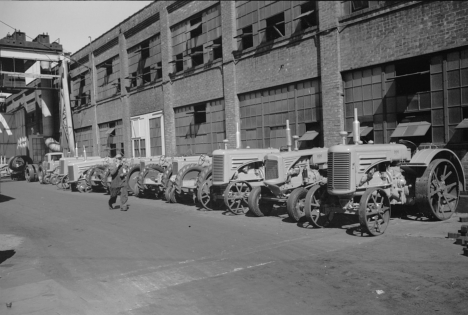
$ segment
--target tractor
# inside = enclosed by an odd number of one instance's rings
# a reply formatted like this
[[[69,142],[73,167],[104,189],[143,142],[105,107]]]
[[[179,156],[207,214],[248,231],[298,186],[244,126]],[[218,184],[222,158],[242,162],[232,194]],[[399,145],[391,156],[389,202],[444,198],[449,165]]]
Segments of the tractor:
[[[61,188],[66,189],[70,188],[73,190],[77,189],[80,192],[88,192],[92,191],[93,181],[96,183],[93,184],[101,186],[102,180],[101,177],[98,181],[96,177],[92,178],[96,166],[101,166],[102,170],[103,171],[99,173],[104,173],[104,170],[110,162],[108,157],[104,158],[98,157],[99,158],[87,159],[83,161],[69,162],[67,174],[63,176],[62,180],[57,185]],[[99,181],[99,183],[95,182]]]
[[[172,163],[172,159],[161,155],[162,156],[157,156],[147,159],[140,161],[140,171],[135,184],[133,187],[134,195],[138,197],[152,195],[157,197],[161,197],[164,191],[163,186],[161,183],[162,176],[164,172]]]
[[[309,188],[316,185],[324,186],[327,181],[327,148],[317,148],[298,150],[298,136],[294,136],[295,142],[295,149],[291,152],[291,139],[289,125],[287,121],[286,135],[288,151],[284,152],[271,153],[265,156],[264,164],[265,170],[265,179],[262,185],[255,187],[250,193],[248,199],[248,204],[249,208],[256,216],[261,217],[269,214],[272,210],[274,205],[281,206],[285,206],[290,219],[296,222],[304,215],[304,198]]]
[[[361,235],[365,233],[371,236],[377,236],[384,233],[390,221],[392,205],[403,205],[416,206],[419,215],[440,221],[449,219],[457,208],[460,192],[465,189],[465,178],[461,162],[453,152],[447,149],[429,148],[417,150],[414,144],[404,141],[400,143],[380,144],[362,144],[359,133],[360,125],[355,110],[355,119],[353,123],[353,144],[346,144],[347,132],[341,132],[343,143],[329,148],[327,160],[328,166],[328,186],[316,186],[309,190],[305,199],[305,214],[311,224],[318,228],[327,226],[333,218],[334,213],[356,214],[360,222],[347,227],[360,229]]]
[[[213,151],[213,164],[200,173],[197,186],[197,199],[206,210],[211,210],[218,206],[222,201],[229,211],[236,215],[245,214],[248,210],[248,196],[253,188],[263,184],[264,174],[263,160],[265,156],[270,153],[278,153],[279,149],[241,149],[239,144],[237,149],[227,149],[227,140],[225,140],[225,149],[220,149]],[[206,176],[211,172],[213,176]]]
[[[54,152],[52,153],[48,153],[44,155],[44,157],[43,161],[39,163],[38,167],[37,172],[38,173],[34,172],[37,177],[38,181],[42,184],[46,184],[45,178],[47,175],[48,179],[52,173],[59,167],[60,161],[60,160],[65,158],[63,153],[59,152]],[[29,174],[28,174],[30,177],[33,170],[29,170]]]
[[[165,188],[165,192],[164,192],[166,200],[171,203],[175,203],[190,200],[195,201],[196,198],[197,188],[196,184],[201,173],[206,169],[208,169],[212,162],[212,158],[203,154],[199,156],[189,156],[178,158],[174,158],[171,165],[165,170],[161,178],[161,184],[163,184]],[[211,177],[211,172],[205,172],[206,178]]]

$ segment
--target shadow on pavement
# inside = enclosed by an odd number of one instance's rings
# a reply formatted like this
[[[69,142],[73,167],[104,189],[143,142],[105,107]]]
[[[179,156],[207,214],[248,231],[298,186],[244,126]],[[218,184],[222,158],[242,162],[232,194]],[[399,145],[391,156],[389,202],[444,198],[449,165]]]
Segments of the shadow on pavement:
[[[15,251],[13,250],[7,250],[3,251],[0,251],[0,265],[5,261],[10,258],[15,254]]]
[[[0,194],[0,203],[10,201],[16,199],[5,195]]]

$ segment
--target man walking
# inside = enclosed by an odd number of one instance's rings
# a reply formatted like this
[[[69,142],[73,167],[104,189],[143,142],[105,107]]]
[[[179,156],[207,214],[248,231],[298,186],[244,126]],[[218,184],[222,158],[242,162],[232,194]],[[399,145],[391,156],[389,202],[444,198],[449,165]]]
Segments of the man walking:
[[[126,175],[127,170],[123,167],[122,156],[118,153],[115,158],[115,162],[116,166],[112,168],[110,173],[112,180],[110,187],[110,198],[108,202],[109,206],[109,209],[113,209],[113,204],[116,202],[119,191],[120,191],[120,201],[121,205],[120,207],[121,211],[128,211],[128,205],[126,204],[128,199],[128,194],[126,186],[127,185],[126,180]]]

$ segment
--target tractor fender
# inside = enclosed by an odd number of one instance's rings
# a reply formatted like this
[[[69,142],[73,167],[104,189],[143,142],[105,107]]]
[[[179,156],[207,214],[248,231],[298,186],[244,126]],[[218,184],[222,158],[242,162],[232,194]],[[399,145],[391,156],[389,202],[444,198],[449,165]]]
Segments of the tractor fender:
[[[455,167],[459,175],[460,184],[460,190],[465,192],[465,185],[466,185],[464,172],[463,167],[461,162],[454,152],[450,150],[446,149],[424,149],[417,152],[412,158],[410,162],[407,166],[415,166],[419,167],[424,166],[424,171],[434,159],[446,159],[450,161]]]
[[[236,177],[239,172],[245,167],[249,165],[257,163],[261,163],[261,165],[262,167],[258,168],[262,170],[260,172],[261,176],[263,176],[259,179],[264,179],[264,171],[260,168],[264,167],[263,166],[263,161],[261,160],[251,160],[253,161],[249,161],[243,164],[236,169],[234,173],[231,177],[231,180],[236,180],[237,177]]]

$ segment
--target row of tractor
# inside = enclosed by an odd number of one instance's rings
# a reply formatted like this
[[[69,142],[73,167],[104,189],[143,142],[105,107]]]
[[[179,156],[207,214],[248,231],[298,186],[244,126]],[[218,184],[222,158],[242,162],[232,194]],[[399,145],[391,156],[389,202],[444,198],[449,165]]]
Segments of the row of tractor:
[[[288,148],[283,151],[274,148],[264,149],[239,148],[228,149],[226,139],[225,148],[216,150],[209,155],[172,157],[158,156],[124,160],[128,189],[133,196],[159,199],[171,203],[194,203],[204,210],[228,210],[237,216],[249,211],[257,217],[267,216],[275,208],[285,208],[291,220],[298,221],[303,217],[315,227],[320,228],[328,226],[336,213],[356,214],[360,222],[352,226],[364,233],[375,236],[384,233],[390,221],[391,207],[395,205],[416,205],[420,215],[441,221],[450,218],[457,208],[460,192],[465,190],[465,179],[462,163],[451,150],[431,147],[419,149],[408,141],[386,144],[362,143],[359,137],[360,124],[356,118],[353,127],[353,144],[346,144],[348,133],[342,132],[342,143],[326,148],[298,149],[298,137],[294,136],[296,148],[292,148],[290,130],[286,129]],[[78,158],[63,157],[61,153],[48,153],[41,164],[35,165],[23,160],[25,178],[29,181],[37,180],[43,184],[55,184],[60,188],[86,192],[109,189],[112,159],[97,157]]]

